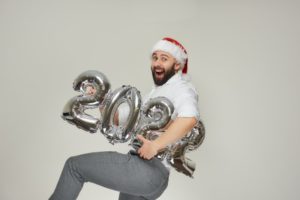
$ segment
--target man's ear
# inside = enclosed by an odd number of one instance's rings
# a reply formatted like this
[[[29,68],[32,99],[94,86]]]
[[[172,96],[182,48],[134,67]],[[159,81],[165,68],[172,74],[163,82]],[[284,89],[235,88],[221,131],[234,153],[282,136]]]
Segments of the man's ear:
[[[181,66],[180,63],[176,62],[174,68],[176,72],[180,70]]]

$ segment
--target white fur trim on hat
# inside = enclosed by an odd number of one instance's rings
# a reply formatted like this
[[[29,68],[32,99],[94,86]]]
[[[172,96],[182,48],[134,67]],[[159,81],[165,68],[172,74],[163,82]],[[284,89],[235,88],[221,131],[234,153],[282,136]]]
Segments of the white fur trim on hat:
[[[182,68],[185,64],[188,56],[187,55],[184,51],[183,49],[171,42],[164,40],[159,40],[154,46],[151,53],[153,54],[156,51],[163,51],[168,53],[172,55],[181,65]]]

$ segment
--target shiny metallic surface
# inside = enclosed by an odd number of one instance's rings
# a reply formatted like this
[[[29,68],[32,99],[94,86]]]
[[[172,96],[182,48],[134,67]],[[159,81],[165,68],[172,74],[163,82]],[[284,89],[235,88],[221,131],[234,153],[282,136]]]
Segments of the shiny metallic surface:
[[[189,152],[187,151],[192,151],[198,148],[202,143],[204,139],[205,135],[205,129],[203,124],[202,121],[198,121],[198,122],[188,135],[183,138],[178,142],[173,145],[172,146],[167,156],[167,159],[171,166],[175,168],[177,171],[182,173],[190,177],[193,177],[193,174],[195,170],[196,165],[193,161],[188,158],[185,157],[185,153]]]
[[[185,157],[187,143],[183,143],[185,144],[176,145],[171,149],[171,153],[166,156],[169,158],[167,158],[170,165],[179,172],[180,172],[190,177],[192,177],[193,174],[195,170],[195,163],[191,160],[190,159]]]
[[[192,151],[196,149],[202,144],[205,137],[205,128],[203,122],[199,120],[197,124],[193,128],[191,131],[191,132],[187,137],[183,138],[183,140],[187,140],[188,142],[187,150],[190,151]]]
[[[158,130],[165,127],[167,125],[171,118],[171,116],[174,111],[174,107],[171,101],[168,99],[164,97],[158,97],[151,99],[143,106],[142,111],[142,123],[141,130]]]
[[[155,140],[160,135],[154,130],[159,130],[165,127],[169,122],[174,111],[174,107],[171,101],[168,99],[164,97],[157,97],[152,99],[151,99],[142,107],[140,119],[132,139],[130,144],[136,150],[142,146],[141,142],[135,138],[136,134],[140,134],[145,138],[149,140]],[[157,157],[163,159],[161,158],[165,157],[166,151],[163,151],[157,155]]]
[[[129,86],[122,86],[111,93],[107,96],[103,102],[103,107],[102,116],[103,120],[102,124],[101,131],[108,140],[112,143],[119,143],[117,142],[123,143],[128,141],[131,137],[132,132],[134,129],[139,116],[139,112],[141,107],[141,97],[140,93],[136,88]],[[126,102],[129,106],[130,112],[127,121],[124,126],[114,124],[114,117],[120,104]]]
[[[110,84],[108,80],[105,75],[100,72],[92,70],[90,70],[82,73],[74,80],[73,85],[74,90],[81,92],[82,94],[72,98],[65,104],[61,117],[70,123],[75,125],[79,128],[89,132],[94,133],[99,129],[101,123],[100,120],[93,116],[89,115],[84,112],[86,109],[97,108],[106,95],[110,88]],[[84,92],[87,86],[91,86],[95,88],[96,92],[92,95],[88,95]]]
[[[73,89],[76,91],[80,91],[84,93],[85,91],[86,86],[89,85],[93,86],[96,90],[96,92],[93,96],[97,101],[87,103],[86,106],[98,106],[100,102],[102,102],[106,94],[107,94],[111,87],[110,83],[106,76],[102,73],[98,71],[94,70],[89,70],[82,73],[74,80],[73,85]]]

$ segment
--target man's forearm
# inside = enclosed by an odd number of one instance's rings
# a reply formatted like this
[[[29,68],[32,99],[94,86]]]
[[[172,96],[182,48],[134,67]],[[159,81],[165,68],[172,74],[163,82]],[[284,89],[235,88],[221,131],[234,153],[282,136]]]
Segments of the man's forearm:
[[[159,136],[156,140],[153,141],[154,145],[160,150],[173,143],[177,141],[183,137],[188,133],[190,132],[192,128],[196,125],[197,121],[195,117],[179,117],[174,120],[174,121],[163,134]]]

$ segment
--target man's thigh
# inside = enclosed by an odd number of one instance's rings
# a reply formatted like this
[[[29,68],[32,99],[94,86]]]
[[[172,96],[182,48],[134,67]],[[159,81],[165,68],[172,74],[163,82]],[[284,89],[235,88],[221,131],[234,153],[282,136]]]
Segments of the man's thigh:
[[[148,200],[146,198],[139,196],[135,196],[128,194],[124,193],[120,193],[119,195],[119,199],[117,200]]]
[[[92,182],[99,185],[118,191],[135,196],[145,196],[154,194],[159,188],[164,187],[164,183],[166,183],[168,179],[167,175],[161,172],[161,171],[158,167],[159,161],[151,160],[142,160],[139,156],[135,155],[118,153],[119,152],[98,152],[94,153],[90,153],[72,157],[73,163],[78,172],[85,182]]]

